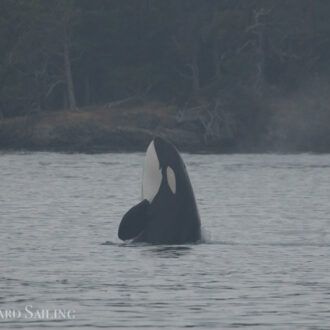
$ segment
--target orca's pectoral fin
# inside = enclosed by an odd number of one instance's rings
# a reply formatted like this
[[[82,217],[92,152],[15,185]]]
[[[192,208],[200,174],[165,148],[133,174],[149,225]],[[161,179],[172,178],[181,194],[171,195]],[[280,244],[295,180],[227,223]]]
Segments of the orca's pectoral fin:
[[[146,199],[141,202],[130,209],[123,217],[118,230],[118,237],[122,240],[126,240],[134,238],[140,234],[144,230],[146,225],[148,221],[147,211],[148,209],[149,203]]]

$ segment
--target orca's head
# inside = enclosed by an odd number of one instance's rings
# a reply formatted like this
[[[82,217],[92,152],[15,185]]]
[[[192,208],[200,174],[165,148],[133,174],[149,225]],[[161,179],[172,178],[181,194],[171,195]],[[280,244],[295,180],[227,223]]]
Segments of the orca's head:
[[[143,174],[142,194],[142,198],[147,200],[151,203],[158,192],[164,178],[169,187],[174,195],[176,192],[177,176],[180,169],[184,165],[178,152],[172,144],[159,137],[155,137],[148,146],[144,163]]]
[[[155,137],[152,142],[154,143],[155,151],[156,151],[159,162],[161,168],[167,168],[165,167],[170,166],[173,168],[178,166],[181,161],[181,158],[176,148],[169,142],[159,137]]]

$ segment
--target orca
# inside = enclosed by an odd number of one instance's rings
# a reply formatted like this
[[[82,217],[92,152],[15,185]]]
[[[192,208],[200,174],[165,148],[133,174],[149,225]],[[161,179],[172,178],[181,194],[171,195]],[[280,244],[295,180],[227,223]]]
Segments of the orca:
[[[133,242],[144,242],[154,244],[177,244],[194,243],[201,240],[201,223],[191,183],[184,163],[176,148],[169,142],[159,137],[155,137],[148,146],[145,158],[143,170],[142,189],[142,201],[130,209],[123,217],[119,226],[118,233],[118,237],[122,240],[133,240]]]

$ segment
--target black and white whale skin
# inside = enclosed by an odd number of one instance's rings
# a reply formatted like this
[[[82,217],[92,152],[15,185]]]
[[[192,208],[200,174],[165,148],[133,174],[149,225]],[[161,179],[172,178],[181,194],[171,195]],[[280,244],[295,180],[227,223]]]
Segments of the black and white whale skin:
[[[153,244],[181,244],[198,242],[201,238],[201,223],[193,191],[185,165],[177,150],[173,145],[161,138],[155,137],[149,145],[146,154],[143,171],[142,194],[142,201],[130,209],[124,216],[119,226],[118,235],[120,239],[125,240],[133,239],[134,242],[145,242]]]

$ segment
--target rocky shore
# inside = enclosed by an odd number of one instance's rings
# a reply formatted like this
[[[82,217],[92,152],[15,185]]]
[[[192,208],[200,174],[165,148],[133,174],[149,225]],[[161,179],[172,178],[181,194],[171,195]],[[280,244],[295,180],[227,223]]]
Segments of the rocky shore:
[[[201,152],[212,149],[204,145],[198,122],[193,120],[182,123],[178,120],[178,113],[177,108],[156,103],[150,103],[119,106],[105,105],[99,107],[87,108],[76,111],[46,112],[35,113],[27,116],[0,120],[0,150],[7,150],[55,151],[64,152],[81,152],[92,153],[113,151],[117,152],[134,151],[143,151],[155,134],[171,141],[182,151]]]
[[[31,151],[79,152],[88,153],[113,152],[127,152],[144,151],[151,139],[155,136],[160,136],[172,142],[180,151],[195,153],[258,153],[269,152],[292,153],[305,152],[330,153],[329,113],[325,111],[323,116],[315,116],[312,105],[308,112],[302,112],[298,106],[290,108],[281,104],[269,110],[273,115],[266,121],[259,123],[245,123],[240,127],[229,118],[224,117],[216,122],[210,112],[196,108],[183,113],[182,109],[157,102],[145,102],[133,100],[80,109],[76,111],[39,112],[20,117],[0,119],[0,150]]]

